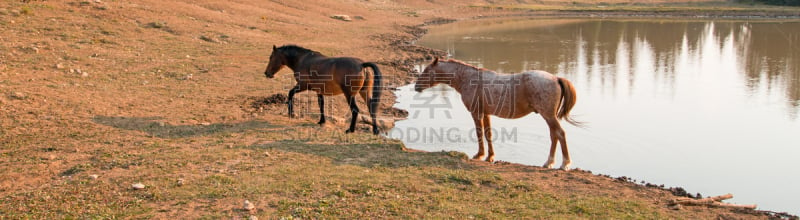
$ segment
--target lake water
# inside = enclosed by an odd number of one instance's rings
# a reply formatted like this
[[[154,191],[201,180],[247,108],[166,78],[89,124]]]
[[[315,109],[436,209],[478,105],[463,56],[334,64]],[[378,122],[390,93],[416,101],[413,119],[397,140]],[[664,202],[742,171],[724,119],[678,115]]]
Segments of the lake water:
[[[564,123],[574,167],[614,176],[627,176],[652,183],[683,187],[688,191],[710,196],[732,193],[736,197],[727,202],[743,204],[757,204],[760,209],[800,214],[800,118],[800,22],[793,20],[693,20],[671,19],[639,20],[597,19],[528,19],[469,21],[431,27],[430,32],[418,41],[419,45],[445,50],[454,58],[477,66],[508,73],[535,69],[547,71],[572,81],[577,89],[578,102],[572,113],[579,120],[589,124],[584,130]],[[409,119],[398,123],[388,136],[403,140],[407,147],[429,151],[460,151],[473,156],[477,151],[473,123],[457,92],[445,86],[435,87],[416,94],[410,84],[398,91],[398,107],[409,110]],[[549,130],[539,115],[533,114],[515,120],[494,119],[496,160],[541,166],[546,159],[549,148]],[[558,151],[556,166],[561,163]]]

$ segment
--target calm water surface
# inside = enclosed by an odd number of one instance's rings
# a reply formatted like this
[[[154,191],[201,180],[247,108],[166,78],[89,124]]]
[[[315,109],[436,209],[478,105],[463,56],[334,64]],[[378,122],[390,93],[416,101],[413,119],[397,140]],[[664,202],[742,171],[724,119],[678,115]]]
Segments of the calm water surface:
[[[452,57],[477,66],[508,73],[534,69],[543,70],[571,80],[577,89],[578,102],[572,114],[579,120],[588,123],[588,128],[582,129],[564,123],[574,167],[615,176],[628,176],[653,183],[684,187],[689,191],[709,196],[733,193],[736,197],[728,202],[757,205],[762,209],[800,214],[800,118],[800,21],[652,20],[547,19],[528,19],[463,22],[434,27],[417,44],[448,51]],[[404,140],[408,147],[429,151],[454,150],[473,155],[477,150],[472,121],[457,93],[445,86],[432,88],[421,93],[414,93],[413,85],[400,88],[397,107],[409,110],[410,118],[399,123],[388,135]],[[539,166],[546,160],[550,135],[540,115],[532,114],[517,120],[494,119],[496,159]]]

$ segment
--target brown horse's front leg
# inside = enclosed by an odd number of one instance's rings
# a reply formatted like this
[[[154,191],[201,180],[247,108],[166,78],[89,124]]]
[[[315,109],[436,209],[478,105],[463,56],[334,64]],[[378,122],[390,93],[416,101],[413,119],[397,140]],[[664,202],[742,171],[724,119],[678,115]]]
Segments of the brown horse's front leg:
[[[320,119],[318,123],[319,125],[323,125],[326,122],[325,117],[324,108],[325,110],[324,103],[324,97],[322,94],[318,94],[318,102],[320,110]]]
[[[287,101],[288,109],[288,115],[290,118],[294,118],[295,116],[293,110],[293,99],[295,94],[301,91],[302,91],[299,84],[297,85],[296,85],[291,89],[289,90],[288,95]]]
[[[355,96],[354,96],[346,94],[345,95],[348,101],[349,106],[351,110],[351,114],[352,116],[350,126],[348,130],[346,130],[346,133],[351,133],[355,131],[355,127],[358,116],[359,110],[356,101]]]
[[[483,133],[484,129],[483,118],[483,114],[477,113],[473,113],[472,116],[475,124],[478,146],[479,146],[478,151],[473,157],[473,159],[478,160],[479,160],[483,159],[484,153],[483,137],[484,135]]]

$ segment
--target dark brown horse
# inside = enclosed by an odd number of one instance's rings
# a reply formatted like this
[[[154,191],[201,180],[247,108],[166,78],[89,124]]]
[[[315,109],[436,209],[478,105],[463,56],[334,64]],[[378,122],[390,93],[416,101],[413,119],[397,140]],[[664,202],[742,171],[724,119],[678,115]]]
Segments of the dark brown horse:
[[[346,57],[328,57],[316,51],[293,45],[287,45],[280,47],[274,47],[265,74],[269,78],[273,78],[276,73],[286,65],[294,72],[294,77],[297,83],[288,93],[288,111],[289,117],[294,117],[293,110],[293,98],[296,93],[308,90],[312,90],[317,93],[320,110],[320,119],[318,124],[325,124],[324,105],[324,96],[344,94],[351,110],[352,116],[349,128],[346,132],[350,133],[354,131],[359,111],[355,97],[357,92],[367,103],[369,112],[372,119],[373,134],[379,134],[376,122],[376,113],[381,92],[381,74],[376,64],[369,62],[364,62],[358,58]],[[372,67],[372,73],[364,71],[364,67]]]
[[[551,168],[554,163],[557,143],[561,144],[563,160],[561,169],[568,170],[571,163],[566,142],[566,135],[558,120],[563,119],[572,124],[580,127],[580,123],[569,118],[569,113],[576,103],[576,93],[572,83],[568,80],[543,71],[532,71],[515,74],[502,74],[454,60],[439,61],[437,57],[417,78],[415,89],[418,92],[441,83],[449,85],[461,94],[462,100],[472,116],[476,127],[479,149],[473,159],[482,159],[484,155],[483,136],[487,137],[488,155],[485,161],[492,162],[494,158],[490,120],[489,115],[512,119],[520,118],[532,112],[539,113],[547,123],[550,129],[551,145],[549,156],[543,167]]]

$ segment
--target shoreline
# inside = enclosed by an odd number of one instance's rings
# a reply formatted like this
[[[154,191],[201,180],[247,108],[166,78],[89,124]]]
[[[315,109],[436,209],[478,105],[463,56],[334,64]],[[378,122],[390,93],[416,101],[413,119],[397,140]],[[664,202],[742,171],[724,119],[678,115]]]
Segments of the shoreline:
[[[750,13],[741,13],[732,15],[728,14],[713,14],[715,15],[679,12],[671,13],[655,13],[646,11],[622,12],[609,12],[605,11],[591,14],[580,14],[585,11],[538,11],[531,13],[509,14],[490,16],[477,16],[464,19],[458,19],[442,18],[431,21],[427,21],[414,27],[423,30],[421,31],[416,30],[408,33],[413,35],[413,43],[407,46],[420,47],[430,51],[434,51],[438,56],[447,56],[445,51],[435,48],[431,48],[415,44],[416,42],[430,31],[425,27],[468,21],[498,19],[496,20],[511,19],[538,18],[574,18],[597,19],[638,19],[661,18],[681,18],[687,20],[756,20],[760,21],[773,20],[800,20],[800,13],[788,16],[771,14],[767,15],[757,15]],[[568,172],[581,172],[600,177],[612,179],[628,184],[660,190],[668,192],[675,196],[693,199],[700,199],[704,198],[700,191],[693,194],[686,191],[684,187],[678,186],[669,187],[662,184],[656,184],[635,179],[624,175],[615,177],[607,174],[596,174],[589,170],[584,170],[576,167]],[[792,214],[785,212],[766,210],[756,210],[740,209],[739,211],[756,215],[765,215],[771,218],[786,219],[799,219],[798,215]],[[495,161],[490,165],[507,165],[537,168],[542,168],[541,166],[501,161]],[[404,150],[411,152],[421,152],[434,153],[418,149],[405,147],[403,142]],[[407,114],[406,117],[395,120],[392,124],[407,119]],[[466,160],[474,161],[465,152],[459,152],[467,155]],[[392,96],[396,99],[395,90],[391,90]],[[416,60],[412,62],[420,63],[425,61]],[[411,83],[407,83],[399,86],[406,86]],[[409,109],[399,109],[407,112]],[[392,139],[386,135],[386,138]]]

